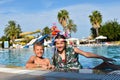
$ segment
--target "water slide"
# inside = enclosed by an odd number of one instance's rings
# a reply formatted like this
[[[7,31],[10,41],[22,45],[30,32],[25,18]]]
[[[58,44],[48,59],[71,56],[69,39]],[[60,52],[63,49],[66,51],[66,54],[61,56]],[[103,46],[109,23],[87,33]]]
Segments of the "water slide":
[[[33,39],[28,43],[26,44],[29,45],[33,45],[34,43],[37,39],[36,37],[35,39]]]
[[[44,43],[44,39],[50,35],[47,34],[37,39],[35,42],[39,42]]]
[[[44,43],[44,39],[50,35],[47,34],[43,36],[41,36],[38,38],[33,39],[22,48],[29,48],[30,45],[31,47],[34,43],[39,42]]]

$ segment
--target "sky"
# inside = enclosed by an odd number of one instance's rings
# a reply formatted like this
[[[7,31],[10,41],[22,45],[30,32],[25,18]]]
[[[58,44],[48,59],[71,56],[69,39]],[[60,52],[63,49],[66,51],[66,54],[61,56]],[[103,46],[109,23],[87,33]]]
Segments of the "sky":
[[[91,33],[90,32],[90,28],[92,27],[88,16],[92,14],[92,12],[96,10],[100,12],[102,15],[102,24],[103,24],[108,21],[110,21],[116,19],[120,24],[120,0],[0,0],[0,37],[4,35],[4,30],[7,26],[8,25],[8,21],[12,20],[16,22],[16,24],[18,24],[20,25],[23,32],[34,31],[35,31],[38,29],[42,30],[44,27],[49,26],[47,27],[52,27],[53,23],[56,23],[56,25],[62,32],[63,30],[63,29],[61,25],[59,23],[57,17],[57,15],[59,11],[64,9],[68,11],[69,12],[69,16],[77,26],[77,31],[76,33],[72,33],[72,37],[77,38],[84,38],[88,37]]]

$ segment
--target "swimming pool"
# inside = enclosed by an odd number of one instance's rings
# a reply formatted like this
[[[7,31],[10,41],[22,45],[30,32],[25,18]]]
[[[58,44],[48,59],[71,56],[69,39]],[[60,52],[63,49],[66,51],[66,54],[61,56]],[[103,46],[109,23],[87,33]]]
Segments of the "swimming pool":
[[[0,63],[1,65],[12,66],[17,66],[24,67],[27,61],[31,55],[34,55],[33,50],[32,48],[24,48],[22,49],[6,49],[0,50]],[[91,52],[94,53],[105,56],[111,58],[115,59],[116,60],[115,64],[120,65],[120,46],[100,46],[94,47],[83,46],[79,47],[79,48],[85,51]],[[101,63],[103,61],[100,59],[86,58],[80,55],[79,56],[79,60],[83,67],[84,68],[91,68]],[[45,52],[44,57],[46,57],[50,59],[51,59],[53,54],[54,48],[50,47],[52,48],[45,48]]]
[[[115,60],[117,61],[112,63],[115,63],[113,64],[120,65],[120,46],[94,46],[92,47],[84,46],[79,48],[85,51],[94,53],[100,55],[110,58],[114,59]],[[79,60],[81,64],[82,64],[84,68],[92,68],[103,62],[101,59],[91,58],[86,58],[82,56],[79,55]]]

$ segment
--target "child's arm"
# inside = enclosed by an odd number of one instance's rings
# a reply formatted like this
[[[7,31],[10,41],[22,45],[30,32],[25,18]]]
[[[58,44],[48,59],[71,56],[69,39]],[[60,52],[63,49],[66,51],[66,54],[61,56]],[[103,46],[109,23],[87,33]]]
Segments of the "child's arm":
[[[31,68],[36,68],[37,66],[38,65],[34,64],[35,56],[31,56],[29,60],[28,60],[26,64],[26,68],[30,69]]]
[[[94,54],[90,52],[85,52],[75,47],[74,50],[75,52],[80,54],[88,58],[98,58],[103,60],[104,61],[114,61],[114,60],[110,58],[106,58],[106,57],[95,54]]]

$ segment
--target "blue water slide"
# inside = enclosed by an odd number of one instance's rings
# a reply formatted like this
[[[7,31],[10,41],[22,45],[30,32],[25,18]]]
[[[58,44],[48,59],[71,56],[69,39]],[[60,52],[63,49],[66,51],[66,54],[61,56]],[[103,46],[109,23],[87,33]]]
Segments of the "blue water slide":
[[[32,45],[36,43],[37,42],[41,42],[43,44],[44,43],[44,39],[50,35],[47,34],[37,39]],[[26,45],[22,48],[29,48],[30,45]]]
[[[35,42],[35,43],[38,42],[44,43],[44,39],[50,35],[47,34],[43,36],[42,37],[37,39]]]

